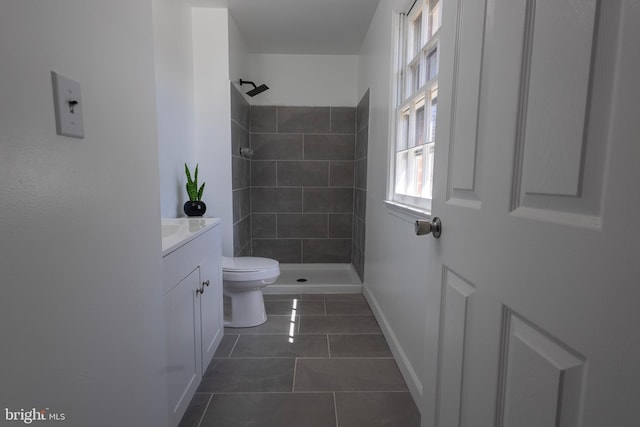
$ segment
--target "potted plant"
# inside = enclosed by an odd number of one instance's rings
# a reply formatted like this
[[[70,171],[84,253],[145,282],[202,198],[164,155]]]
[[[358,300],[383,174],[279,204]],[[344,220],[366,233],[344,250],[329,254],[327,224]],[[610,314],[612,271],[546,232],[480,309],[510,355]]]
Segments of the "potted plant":
[[[189,201],[184,204],[184,211],[187,216],[202,216],[206,210],[206,204],[201,200],[205,184],[204,182],[198,189],[198,163],[196,166],[193,181],[192,179],[190,171],[186,163],[185,164],[185,171],[187,179],[186,188],[189,197]]]

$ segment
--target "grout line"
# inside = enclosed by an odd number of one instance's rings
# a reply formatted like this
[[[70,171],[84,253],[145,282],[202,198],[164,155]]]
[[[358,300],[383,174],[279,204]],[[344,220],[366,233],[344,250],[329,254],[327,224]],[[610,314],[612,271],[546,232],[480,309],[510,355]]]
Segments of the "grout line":
[[[236,356],[238,357],[228,358],[227,359],[221,358],[215,358],[218,360],[231,360],[238,361],[242,360],[265,359],[285,359],[290,360],[296,358],[296,356]],[[303,356],[303,358],[313,358],[315,357],[309,356]],[[317,357],[321,357],[319,356],[314,356]],[[387,357],[390,358],[391,356]],[[280,335],[283,336],[285,335]]]
[[[345,316],[354,317],[364,317],[362,316],[375,317],[371,314],[367,314],[361,313],[363,314],[353,313],[343,314],[337,313],[334,313],[330,314],[303,314],[303,316],[310,316],[308,317],[315,316],[327,316],[336,317],[340,316],[345,317]],[[309,301],[313,301],[311,300],[306,300]]]
[[[336,391],[332,392],[333,396],[334,409],[335,415],[336,427],[339,427],[338,422],[338,412],[337,408]]]
[[[334,335],[352,335],[356,334],[371,335],[382,335],[384,338],[384,336],[381,332],[369,333],[353,333],[335,332],[330,332],[327,334]]]
[[[240,336],[240,334],[239,333],[235,341],[229,354],[227,358],[230,359],[233,352],[234,351],[237,344],[239,340]]]
[[[328,355],[329,358],[332,358],[330,349],[329,334],[326,334],[327,343]]]
[[[214,396],[229,395],[259,394],[327,394],[335,392],[324,390],[302,390],[294,392],[286,391],[242,391],[232,392],[228,391],[216,392],[197,392],[200,394],[209,394]],[[411,393],[408,389],[406,390],[340,390],[335,393],[339,393],[400,393]]]
[[[410,392],[407,388],[407,390],[340,390],[333,393],[340,393],[344,394],[349,393],[405,393],[410,394]],[[327,392],[319,391],[307,391],[303,392],[296,392],[299,393],[325,393]],[[213,393],[216,394],[223,394],[221,393]]]
[[[340,356],[330,358],[333,360],[348,360],[356,359],[379,360],[383,360],[394,359],[392,355],[388,356]],[[312,359],[320,359],[327,360],[327,357],[319,356],[299,356],[295,359],[305,359],[303,360]]]
[[[276,237],[280,240],[299,240],[303,239],[308,240],[352,240],[352,238],[346,237]],[[258,238],[254,238],[253,240],[273,240],[277,238],[274,237],[262,237]],[[280,213],[273,213],[279,215],[304,215],[301,213],[287,213],[284,212]],[[325,213],[323,212],[313,212],[308,214],[315,214],[320,215]],[[349,213],[343,212],[337,212],[333,214],[347,214]],[[344,283],[334,283],[337,284],[344,285]],[[351,283],[347,283],[348,286]],[[342,264],[347,264],[346,262]],[[305,264],[304,262],[300,264]]]
[[[201,416],[196,426],[196,427],[200,427],[208,409],[213,398],[213,393],[211,393],[209,397],[209,399]]]
[[[298,334],[300,335],[327,335],[325,334],[334,335],[383,335],[379,332],[345,332],[323,331],[319,331],[317,332],[308,332]],[[275,335],[287,335],[285,334],[272,334]]]
[[[303,390],[294,392],[286,391],[246,391],[230,392],[226,391],[220,392],[208,392],[205,394],[220,395],[233,395],[256,394],[328,394],[333,393],[332,391],[314,390]],[[347,390],[348,391],[339,390],[340,393],[384,393],[408,393],[408,391],[396,390],[381,390],[377,391]],[[203,395],[205,393],[199,392]]]
[[[295,382],[296,378],[297,364],[298,359],[297,357],[295,358],[293,375],[292,388],[292,392],[295,392]]]
[[[350,332],[332,331],[328,331],[301,332],[298,331],[298,335],[305,335],[303,336],[312,335],[328,335],[326,334],[335,335],[384,335],[380,332]],[[263,336],[287,336],[290,334],[287,332],[276,332],[272,333],[249,333],[243,334],[248,337]],[[224,359],[222,356],[218,359]]]

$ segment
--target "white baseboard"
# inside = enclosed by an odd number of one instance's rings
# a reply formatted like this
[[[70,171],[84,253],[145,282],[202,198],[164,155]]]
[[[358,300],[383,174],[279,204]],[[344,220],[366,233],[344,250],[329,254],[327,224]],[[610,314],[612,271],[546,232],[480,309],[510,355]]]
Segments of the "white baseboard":
[[[408,359],[394,332],[383,313],[377,301],[371,292],[364,286],[363,293],[373,312],[375,317],[379,324],[395,359],[417,407],[421,411],[422,407],[423,385]]]

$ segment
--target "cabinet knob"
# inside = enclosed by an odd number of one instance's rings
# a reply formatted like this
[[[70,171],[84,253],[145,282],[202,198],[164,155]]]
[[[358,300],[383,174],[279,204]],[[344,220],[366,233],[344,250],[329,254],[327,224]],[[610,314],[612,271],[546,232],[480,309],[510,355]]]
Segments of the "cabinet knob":
[[[208,280],[207,280],[203,282],[203,285],[208,287],[210,285],[210,281]]]
[[[196,294],[203,294],[204,292],[204,287],[200,287],[202,288],[196,289]]]

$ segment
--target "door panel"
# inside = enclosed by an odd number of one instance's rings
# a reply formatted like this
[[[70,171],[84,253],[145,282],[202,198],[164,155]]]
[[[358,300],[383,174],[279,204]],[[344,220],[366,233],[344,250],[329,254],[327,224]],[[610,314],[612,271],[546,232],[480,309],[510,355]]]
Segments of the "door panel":
[[[220,240],[219,236],[213,240],[215,243],[211,245],[213,249],[212,256],[205,261],[200,265],[201,277],[201,281],[200,285],[203,291],[200,296],[202,357],[202,372],[205,372],[215,353],[224,333],[223,326],[222,301],[221,258],[222,260]],[[209,232],[214,235],[220,233],[215,229]]]
[[[467,327],[467,314],[469,306],[473,302],[474,287],[459,276],[445,267],[443,271],[443,279],[442,300],[440,305],[441,315],[440,350],[438,380],[438,402],[436,408],[436,419],[438,425],[449,426],[458,426],[460,417],[459,410],[461,405],[463,373],[465,361],[465,342]]]
[[[601,226],[600,212],[609,123],[612,86],[611,74],[606,72],[616,48],[613,36],[597,29],[619,26],[618,18],[611,15],[609,9],[602,9],[599,1],[561,2],[522,0],[504,5],[496,14],[500,21],[521,22],[522,26],[502,26],[496,29],[496,50],[503,53],[495,63],[499,70],[513,66],[513,58],[522,58],[519,74],[512,73],[511,78],[517,78],[519,91],[512,209],[515,215],[546,221],[597,228]],[[523,41],[515,44],[504,39]]]
[[[479,183],[477,177],[479,173],[478,154],[478,132],[480,84],[484,38],[477,35],[484,33],[486,1],[470,0],[459,0],[448,3],[447,7],[456,7],[449,12],[456,16],[457,23],[453,48],[454,55],[452,90],[452,106],[450,148],[452,152],[447,200],[451,199],[474,206],[479,206]],[[450,49],[449,45],[445,45],[445,49]],[[464,17],[464,25],[461,24]],[[459,54],[465,52],[464,56]]]
[[[503,338],[501,361],[501,379],[498,397],[497,426],[544,427],[574,427],[579,425],[579,416],[582,412],[582,387],[586,369],[584,357],[571,350],[558,340],[531,324],[510,310],[504,309]]]
[[[522,57],[521,89],[519,130],[524,148],[521,189],[524,194],[537,194],[575,197],[579,195],[582,153],[585,136],[585,124],[595,26],[596,0],[583,1],[576,3],[564,1],[553,2],[549,1],[520,0],[524,10],[524,52],[518,57]],[[516,14],[523,14],[520,9]]]
[[[166,311],[167,338],[168,359],[171,363],[167,370],[170,410],[171,418],[177,423],[189,404],[188,397],[193,395],[198,386],[202,374],[199,329],[200,317],[199,301],[196,295],[196,290],[199,286],[199,269],[196,269],[170,291],[165,297]]]

